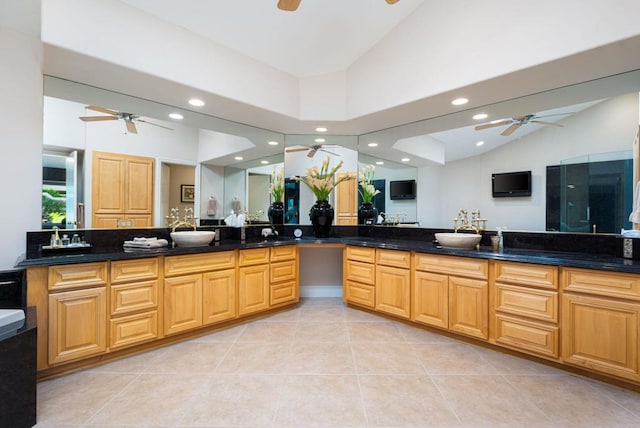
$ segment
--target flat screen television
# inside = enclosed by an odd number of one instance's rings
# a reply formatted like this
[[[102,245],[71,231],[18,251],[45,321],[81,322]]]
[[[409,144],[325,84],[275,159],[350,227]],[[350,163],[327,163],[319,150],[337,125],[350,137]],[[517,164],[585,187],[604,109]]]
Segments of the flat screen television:
[[[415,199],[416,195],[416,180],[397,180],[395,181],[390,181],[390,186],[389,191],[391,200],[400,200]]]
[[[499,197],[522,197],[531,196],[532,179],[531,178],[531,171],[522,171],[520,172],[498,173],[492,174],[492,195],[494,198]]]

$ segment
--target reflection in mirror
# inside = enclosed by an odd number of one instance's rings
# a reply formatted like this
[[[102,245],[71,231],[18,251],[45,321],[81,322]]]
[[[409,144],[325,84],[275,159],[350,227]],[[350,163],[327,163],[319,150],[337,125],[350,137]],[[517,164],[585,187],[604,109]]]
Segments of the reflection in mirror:
[[[341,162],[344,162],[337,174],[350,174],[357,177],[358,163],[357,136],[322,135],[285,135],[285,223],[310,225],[309,212],[316,200],[312,192],[306,185],[291,181],[291,177],[298,176],[303,177],[307,175],[307,169],[315,166],[319,167],[329,157],[329,167],[332,168]],[[356,224],[357,219],[356,194],[356,181],[352,180],[340,184],[330,195],[329,202],[334,207],[334,224]]]
[[[488,220],[488,228],[505,227],[511,230],[547,231],[546,215],[547,166],[559,165],[565,159],[611,152],[627,152],[632,149],[639,131],[639,109],[640,71],[635,71],[543,93],[467,110],[436,118],[359,136],[359,153],[401,162],[403,157],[409,159],[406,163],[417,167],[418,186],[417,219],[423,227],[452,228],[452,220],[459,209],[481,210],[482,216]],[[491,174],[516,171],[532,171],[532,196],[522,197],[493,198],[491,190]],[[620,211],[616,224],[622,224],[629,213],[627,206]],[[596,226],[596,232],[612,230],[607,226]],[[485,113],[485,117],[479,120],[472,119],[478,113]],[[593,224],[589,224],[589,232],[593,232]],[[629,194],[622,197],[628,201]]]
[[[163,227],[170,207],[181,206],[193,206],[197,217],[205,221],[221,219],[224,212],[224,167],[255,159],[262,160],[278,155],[281,163],[284,136],[278,133],[210,116],[195,112],[52,77],[45,75],[44,90],[44,151],[67,154],[75,151],[85,159],[85,168],[78,169],[76,207],[66,212],[85,211],[86,227],[101,227],[92,223],[92,155],[95,150],[126,156],[150,157],[154,160],[152,211],[153,226]],[[190,202],[180,199],[179,185],[194,185],[194,200]],[[116,219],[121,226],[134,225],[140,217],[122,220]],[[170,113],[179,113],[182,119],[170,119]],[[50,223],[50,218],[43,217],[43,225]],[[180,176],[175,180],[164,175]],[[240,197],[247,197],[246,188]]]

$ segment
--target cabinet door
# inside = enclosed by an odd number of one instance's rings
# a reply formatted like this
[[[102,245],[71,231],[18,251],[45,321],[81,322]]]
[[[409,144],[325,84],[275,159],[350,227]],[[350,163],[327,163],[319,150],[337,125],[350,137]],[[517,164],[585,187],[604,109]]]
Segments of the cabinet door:
[[[165,302],[164,311],[164,329],[166,335],[185,331],[202,325],[202,274],[197,274],[172,278],[166,278],[164,281],[164,290]]]
[[[125,165],[126,169],[125,178],[125,207],[124,211],[129,214],[151,214],[153,207],[153,164],[154,160],[151,158],[143,157],[127,156]]]
[[[202,294],[203,310],[203,324],[205,325],[235,318],[237,316],[236,303],[236,280],[235,269],[227,269],[203,274]]]
[[[153,221],[151,215],[137,215],[127,214],[125,220],[126,227],[138,228],[153,227]],[[122,227],[122,224],[119,226]]]
[[[487,281],[462,278],[451,276],[449,279],[449,330],[482,339],[488,339],[488,285]]]
[[[448,276],[418,271],[414,272],[414,290],[412,314],[412,319],[415,321],[438,327],[447,329],[449,325],[449,300],[448,295],[449,291]]]
[[[56,293],[50,293],[49,298],[49,364],[55,364],[99,354],[105,352],[107,348],[107,307],[106,286],[87,289]]]
[[[240,316],[268,309],[269,307],[269,265],[256,265],[254,266],[247,266],[239,268],[238,293],[238,297],[239,303],[238,312]]]
[[[348,219],[355,219],[357,224],[357,184],[358,186],[357,177],[357,173],[353,172],[347,172],[345,173],[338,173],[337,178],[339,179],[346,176],[350,176],[355,179],[340,182],[336,188],[336,207],[335,205],[336,218],[346,217]],[[356,224],[354,223],[343,223],[346,224]]]
[[[125,161],[122,155],[94,151],[92,161],[92,209],[94,214],[106,214],[123,213],[125,209],[125,192],[124,188],[125,176]]]
[[[376,304],[375,308],[379,311],[391,314],[404,318],[410,318],[410,270],[386,266],[376,266],[376,291],[375,296]]]
[[[637,304],[594,297],[575,295],[566,292],[563,297],[562,318],[562,357],[563,361],[612,375],[630,379],[636,381],[640,380],[638,367],[639,325],[639,314],[640,310]]]

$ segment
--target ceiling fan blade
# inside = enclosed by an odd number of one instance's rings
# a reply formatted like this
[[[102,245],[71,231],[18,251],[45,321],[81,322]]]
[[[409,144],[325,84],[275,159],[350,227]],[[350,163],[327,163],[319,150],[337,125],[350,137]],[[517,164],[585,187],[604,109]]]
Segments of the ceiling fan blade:
[[[141,119],[137,119],[138,122],[140,122],[148,124],[159,127],[169,130],[173,130],[174,129],[161,125],[160,125],[156,123],[151,122]]]
[[[500,126],[508,125],[513,123],[513,120],[507,119],[509,120],[504,120],[497,122],[492,123],[488,123],[476,126],[474,129],[477,130],[481,130],[490,128]]]
[[[286,11],[296,11],[300,4],[301,0],[279,0],[278,3],[277,7],[281,10]]]
[[[314,157],[317,152],[317,150],[312,150],[314,149],[310,150],[308,154],[307,153],[307,157],[312,158]]]
[[[129,120],[125,120],[126,126],[127,129],[129,133],[136,134],[137,134],[137,129],[133,121]]]
[[[85,107],[87,109],[104,113],[113,115],[117,115],[120,113],[119,112],[105,108],[97,106],[90,105]]]
[[[532,120],[529,122],[534,123],[538,123],[538,124],[554,126],[559,127],[563,127],[564,125],[556,123],[547,122],[538,120]]]
[[[297,152],[309,150],[309,148],[289,148],[291,149],[286,149],[287,154],[288,153],[293,152]]]
[[[330,151],[323,149],[318,149],[329,154],[336,156],[340,156],[340,155]]]
[[[396,3],[400,0],[386,0],[387,4],[390,4],[391,5]]]
[[[508,136],[510,135],[518,129],[522,124],[520,123],[513,123],[513,124],[504,130],[504,131],[500,134],[504,136]]]
[[[575,113],[577,112],[567,112],[563,113],[560,113],[547,115],[543,115],[539,116],[535,115],[534,118],[536,119],[540,118],[557,116],[564,115],[570,115]]]
[[[86,116],[82,117],[79,117],[79,119],[86,122],[95,121],[103,121],[114,120],[118,120],[118,118],[113,116]]]

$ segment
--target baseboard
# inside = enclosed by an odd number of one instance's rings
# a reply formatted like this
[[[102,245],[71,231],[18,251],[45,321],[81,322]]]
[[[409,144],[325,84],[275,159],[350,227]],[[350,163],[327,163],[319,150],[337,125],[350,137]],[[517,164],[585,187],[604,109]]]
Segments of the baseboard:
[[[330,285],[325,286],[321,285],[315,285],[311,286],[300,286],[300,297],[309,297],[314,298],[324,297],[337,298],[342,297],[342,286]]]

